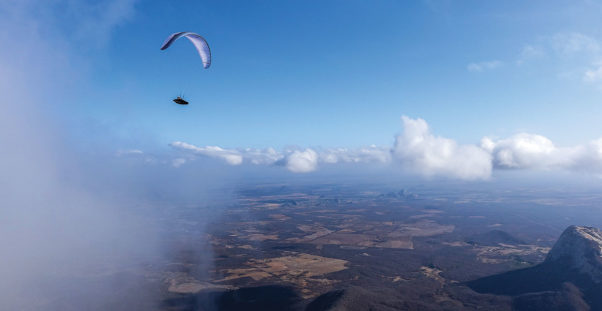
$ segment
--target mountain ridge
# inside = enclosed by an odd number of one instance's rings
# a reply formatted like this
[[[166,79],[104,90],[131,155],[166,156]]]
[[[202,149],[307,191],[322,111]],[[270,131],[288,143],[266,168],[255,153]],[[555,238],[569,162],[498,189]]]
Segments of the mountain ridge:
[[[524,297],[549,297],[552,292],[564,297],[568,293],[572,298],[566,301],[580,301],[577,297],[583,296],[583,300],[588,304],[587,308],[580,303],[573,305],[572,310],[602,310],[602,298],[600,294],[602,290],[602,232],[598,228],[573,225],[564,230],[543,262],[532,267],[507,272],[478,279],[465,283],[476,292],[515,296],[515,302],[521,302],[521,307],[516,310],[529,310],[535,305],[529,305],[529,301],[540,303],[546,299],[533,299],[525,300]],[[556,310],[551,302],[546,310]],[[567,286],[575,288],[567,291]]]

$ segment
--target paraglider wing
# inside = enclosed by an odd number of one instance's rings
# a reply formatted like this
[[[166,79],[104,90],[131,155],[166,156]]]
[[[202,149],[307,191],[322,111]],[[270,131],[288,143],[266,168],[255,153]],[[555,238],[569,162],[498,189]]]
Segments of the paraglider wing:
[[[203,62],[203,66],[206,70],[211,64],[211,54],[209,46],[206,40],[201,36],[195,33],[189,32],[179,32],[173,34],[169,36],[163,44],[160,50],[165,50],[174,42],[181,37],[185,37],[193,43],[199,54]]]

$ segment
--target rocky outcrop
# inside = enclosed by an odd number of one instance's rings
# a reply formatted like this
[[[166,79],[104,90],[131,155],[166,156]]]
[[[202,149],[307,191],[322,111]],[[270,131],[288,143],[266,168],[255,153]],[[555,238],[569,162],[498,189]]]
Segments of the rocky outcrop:
[[[575,226],[569,226],[561,235],[547,256],[543,263],[529,268],[512,271],[475,280],[466,284],[477,292],[515,296],[515,309],[520,310],[534,310],[534,306],[540,309],[542,305],[549,304],[547,310],[553,310],[561,302],[565,305],[570,302],[576,305],[568,310],[586,310],[590,307],[594,310],[602,310],[602,256],[602,232],[599,228]],[[567,284],[575,288],[567,292]],[[584,303],[575,297],[580,297],[582,293]],[[590,306],[574,307],[585,303]]]
[[[597,228],[591,227],[569,226],[562,234],[549,253],[546,259],[547,263],[558,265],[562,265],[565,269],[569,269],[590,276],[594,282],[598,283],[602,282],[602,231]]]

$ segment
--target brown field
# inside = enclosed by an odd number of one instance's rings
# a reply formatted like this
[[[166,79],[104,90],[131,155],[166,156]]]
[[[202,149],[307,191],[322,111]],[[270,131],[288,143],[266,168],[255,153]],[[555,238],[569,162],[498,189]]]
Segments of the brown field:
[[[423,237],[453,232],[454,225],[441,225],[433,221],[427,220],[422,220],[418,222],[410,224],[395,224],[391,222],[361,224],[363,225],[346,224],[340,227],[345,229],[334,232],[322,227],[314,227],[306,226],[298,228],[305,231],[315,230],[314,233],[296,241],[303,242],[307,242],[319,245],[325,245],[329,244],[362,247],[394,248],[401,249],[413,249],[412,237]]]
[[[222,279],[215,282],[221,282],[244,278],[250,278],[256,281],[269,278],[276,278],[287,283],[291,283],[300,289],[303,297],[314,297],[318,292],[316,286],[328,286],[336,282],[325,278],[315,278],[318,276],[347,269],[346,265],[348,262],[344,260],[318,256],[302,253],[290,252],[286,252],[286,256],[264,259],[252,259],[244,264],[249,268],[227,269],[220,271],[226,276]]]
[[[253,234],[251,234],[246,237],[247,240],[256,241],[276,240],[280,239],[279,238],[278,235],[274,234],[269,234],[269,235],[257,233]]]

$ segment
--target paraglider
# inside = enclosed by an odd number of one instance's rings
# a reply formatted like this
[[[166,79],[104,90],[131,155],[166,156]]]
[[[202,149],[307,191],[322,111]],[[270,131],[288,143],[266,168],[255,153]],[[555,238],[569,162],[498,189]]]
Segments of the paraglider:
[[[189,32],[178,32],[174,33],[167,38],[161,47],[161,50],[164,50],[168,48],[177,40],[182,37],[186,37],[189,41],[193,43],[202,61],[203,67],[205,69],[209,68],[211,64],[211,52],[208,44],[206,40],[201,36],[195,33]],[[188,105],[189,103],[180,96],[172,101],[180,105]]]
[[[188,101],[185,100],[179,96],[177,98],[173,100],[176,103],[180,105],[187,105],[189,104]]]
[[[209,68],[211,64],[211,54],[209,46],[206,40],[201,36],[195,33],[189,32],[178,32],[169,36],[163,44],[160,50],[164,50],[168,48],[177,40],[182,37],[185,37],[193,43],[196,49],[199,54],[203,64],[204,69]]]

